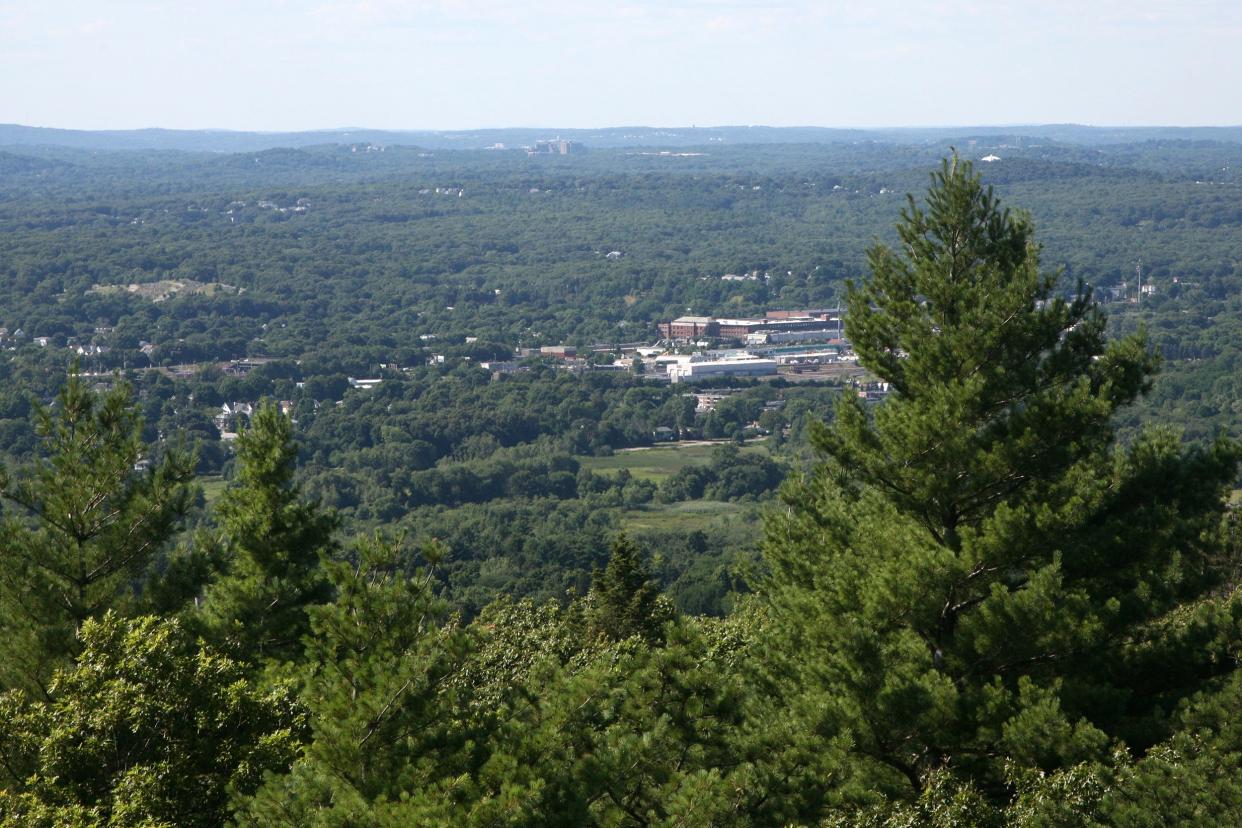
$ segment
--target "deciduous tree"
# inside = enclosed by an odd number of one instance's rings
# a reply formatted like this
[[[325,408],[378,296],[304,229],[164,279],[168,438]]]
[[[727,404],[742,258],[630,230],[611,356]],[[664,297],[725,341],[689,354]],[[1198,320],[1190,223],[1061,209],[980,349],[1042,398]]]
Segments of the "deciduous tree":
[[[229,792],[240,796],[255,790],[265,773],[288,767],[296,753],[303,715],[288,686],[259,689],[245,677],[243,666],[200,645],[178,623],[145,616],[129,621],[109,612],[99,619],[84,621],[81,631],[82,649],[75,664],[59,671],[51,682],[48,701],[32,701],[17,690],[0,697],[0,765],[8,778],[0,796],[0,825],[218,827],[229,817]]]

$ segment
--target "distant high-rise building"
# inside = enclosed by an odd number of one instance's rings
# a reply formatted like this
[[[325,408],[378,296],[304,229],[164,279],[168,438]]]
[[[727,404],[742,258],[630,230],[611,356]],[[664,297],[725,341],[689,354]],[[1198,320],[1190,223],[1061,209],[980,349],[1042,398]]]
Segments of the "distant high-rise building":
[[[566,155],[581,150],[581,145],[577,142],[562,139],[558,137],[555,139],[537,140],[534,146],[528,149],[528,155],[546,154],[558,155]]]

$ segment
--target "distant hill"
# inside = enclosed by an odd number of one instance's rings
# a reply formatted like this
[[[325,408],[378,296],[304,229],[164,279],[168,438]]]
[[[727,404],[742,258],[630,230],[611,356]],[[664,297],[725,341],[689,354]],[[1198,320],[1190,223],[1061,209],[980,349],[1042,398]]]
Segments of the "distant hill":
[[[44,159],[0,151],[0,174],[13,175],[39,175],[56,172],[70,168],[70,165],[58,160]]]
[[[1242,127],[1094,127],[1078,125],[977,126],[864,130],[809,127],[736,126],[659,128],[645,127],[620,127],[600,129],[508,128],[459,131],[391,131],[364,129],[342,129],[295,132],[258,132],[154,129],[87,131],[0,124],[0,146],[56,146],[90,150],[170,150],[200,152],[253,152],[276,148],[297,148],[328,144],[416,145],[430,149],[483,149],[500,143],[512,149],[557,137],[581,143],[585,147],[611,148],[633,146],[701,146],[715,144],[811,144],[871,142],[905,144],[942,143],[952,140],[1008,138],[1017,142],[1048,141],[1086,145],[1122,144],[1149,141],[1188,140],[1242,143]]]

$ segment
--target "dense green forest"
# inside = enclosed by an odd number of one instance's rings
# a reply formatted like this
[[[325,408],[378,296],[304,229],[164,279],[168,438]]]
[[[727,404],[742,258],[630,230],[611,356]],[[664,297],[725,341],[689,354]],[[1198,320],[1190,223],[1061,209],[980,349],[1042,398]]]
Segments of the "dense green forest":
[[[0,152],[0,347],[0,626],[2,820],[11,825],[1226,825],[1242,817],[1239,765],[1239,524],[1228,503],[1240,460],[1234,329],[1241,321],[1239,143],[1201,141],[1077,144],[1043,136],[962,135],[924,198],[907,202],[947,150],[941,141],[692,147],[601,147],[563,157],[351,144],[224,154],[13,146]],[[630,365],[618,344],[655,341],[657,322],[686,313],[737,315],[839,304],[862,369],[891,392],[876,404],[846,379],[737,379],[671,386]],[[571,361],[522,349],[574,344],[585,357]]]
[[[875,239],[891,240],[891,218],[946,146],[866,143],[707,147],[698,155],[658,155],[639,149],[597,149],[578,156],[528,157],[519,152],[427,151],[405,147],[358,153],[355,145],[266,150],[249,154],[129,153],[21,147],[0,151],[0,277],[7,290],[0,326],[63,346],[70,341],[112,348],[85,361],[99,369],[202,363],[258,355],[299,361],[299,376],[374,375],[381,365],[417,365],[430,355],[499,357],[522,345],[605,343],[653,338],[655,322],[684,312],[742,314],[773,307],[818,306],[840,300],[843,279],[861,276],[866,248]],[[1150,404],[1200,434],[1234,426],[1216,366],[1232,360],[1230,320],[1237,318],[1240,144],[1180,141],[1084,146],[1031,138],[960,138],[973,154],[1001,156],[981,170],[1001,195],[1033,213],[1048,262],[1098,288],[1100,298],[1137,297],[1136,266],[1153,292],[1141,306],[1112,308],[1113,321],[1124,330],[1145,323],[1171,366]],[[737,282],[719,276],[757,271],[766,278]],[[166,290],[171,279],[190,283],[175,293]]]
[[[628,528],[648,554],[708,543],[714,560],[752,560],[760,510],[740,501],[771,498],[770,471],[749,476],[749,489],[692,484],[675,500],[652,488],[658,481],[584,472],[581,459],[651,444],[659,427],[697,438],[734,439],[755,424],[772,434],[771,455],[786,473],[807,465],[806,424],[829,416],[833,386],[761,384],[702,412],[686,396],[627,372],[569,373],[553,360],[526,360],[525,372],[498,376],[479,364],[514,359],[519,348],[567,343],[584,348],[655,340],[655,323],[687,312],[732,315],[840,303],[845,280],[866,274],[865,251],[876,240],[894,241],[892,219],[952,142],[977,159],[986,183],[1033,215],[1048,266],[1063,268],[1062,293],[1084,280],[1107,305],[1114,335],[1144,329],[1165,363],[1150,392],[1116,420],[1126,436],[1148,423],[1170,424],[1194,441],[1239,432],[1236,354],[1242,234],[1240,144],[1228,133],[1115,134],[1050,128],[1038,134],[908,132],[803,136],[809,143],[736,143],[750,133],[729,132],[724,143],[691,146],[681,137],[649,135],[630,147],[604,143],[567,156],[529,156],[521,151],[427,148],[354,141],[237,153],[106,150],[19,144],[0,149],[0,345],[11,358],[0,365],[0,451],[13,460],[29,459],[37,445],[30,418],[32,400],[49,403],[74,361],[102,389],[117,371],[137,389],[148,440],[159,448],[174,437],[194,444],[209,500],[233,473],[232,450],[222,436],[247,420],[221,411],[280,399],[296,421],[302,480],[311,496],[341,514],[348,535],[382,527],[438,533],[452,546],[447,578],[472,613],[498,592],[543,597],[583,588],[604,553],[600,537]],[[666,587],[690,573],[697,606],[723,607],[741,575],[692,565],[673,550],[659,576]],[[515,528],[550,522],[566,529],[521,555]],[[378,389],[354,390],[350,377],[384,378]],[[557,570],[554,579],[529,574],[533,560]]]

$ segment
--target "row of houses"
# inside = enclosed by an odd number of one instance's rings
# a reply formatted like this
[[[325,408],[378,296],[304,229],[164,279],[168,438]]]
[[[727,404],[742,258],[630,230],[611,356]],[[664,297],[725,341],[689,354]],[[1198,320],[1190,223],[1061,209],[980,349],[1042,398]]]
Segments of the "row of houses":
[[[213,423],[221,434],[221,439],[225,441],[231,441],[237,438],[236,428],[247,425],[257,409],[257,403],[244,401],[224,402],[220,409],[212,418]],[[293,417],[294,403],[290,400],[280,400],[277,404],[282,414]]]

